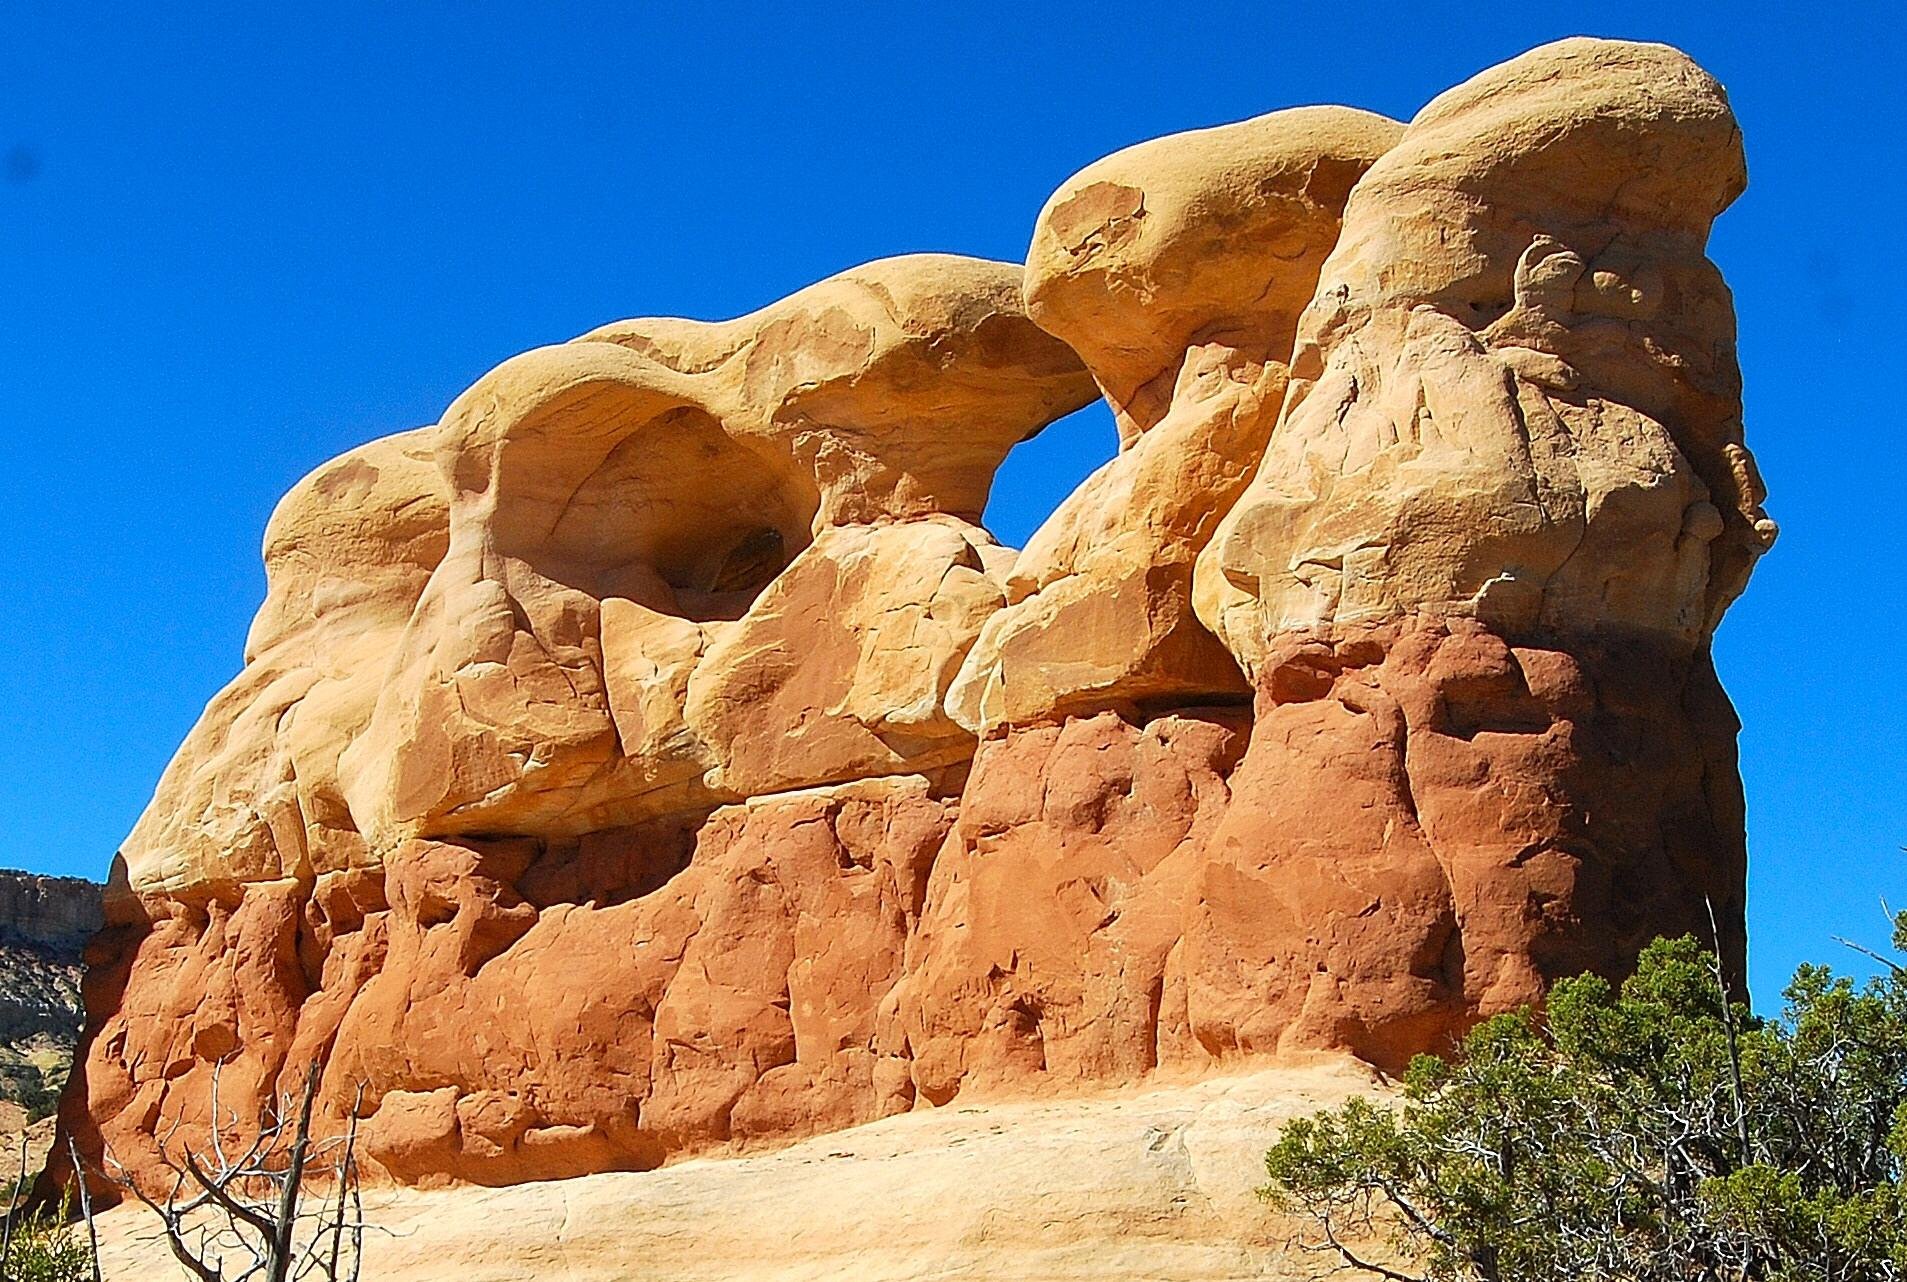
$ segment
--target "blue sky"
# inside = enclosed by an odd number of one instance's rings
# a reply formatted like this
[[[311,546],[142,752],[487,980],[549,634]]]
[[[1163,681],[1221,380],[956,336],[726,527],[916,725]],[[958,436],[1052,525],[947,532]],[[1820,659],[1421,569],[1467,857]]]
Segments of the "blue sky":
[[[1907,706],[1901,637],[1903,508],[1900,294],[1907,24],[1892,6],[1554,5],[1011,5],[776,6],[742,20],[710,20],[723,6],[524,5],[511,17],[465,5],[60,5],[14,0],[0,12],[0,567],[9,622],[0,691],[10,759],[0,774],[0,865],[98,876],[206,699],[237,670],[245,627],[263,592],[258,543],[275,498],[319,461],[370,437],[431,421],[462,387],[505,356],[627,315],[736,315],[858,261],[936,249],[1018,260],[1045,195],[1082,164],[1136,140],[1309,102],[1346,102],[1406,119],[1438,90],[1537,43],[1576,32],[1668,41],[1686,49],[1727,84],[1747,135],[1752,185],[1717,227],[1711,251],[1737,291],[1749,428],[1784,535],[1717,638],[1718,667],[1739,708],[1750,811],[1752,980],[1764,1007],[1799,960],[1857,963],[1830,936],[1885,940],[1880,898],[1907,905]],[[1017,543],[1114,444],[1104,412],[1086,411],[1014,453],[989,514],[1001,537]]]

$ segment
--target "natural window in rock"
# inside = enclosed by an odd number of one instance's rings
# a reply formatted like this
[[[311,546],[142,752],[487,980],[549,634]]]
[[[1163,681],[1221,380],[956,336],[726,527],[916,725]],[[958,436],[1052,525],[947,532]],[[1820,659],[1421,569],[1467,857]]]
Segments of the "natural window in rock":
[[[1038,434],[1014,447],[996,474],[983,522],[988,531],[1008,547],[1022,547],[1055,510],[1094,472],[1117,454],[1118,440],[1110,409],[1103,400],[1099,400],[1049,425]]]

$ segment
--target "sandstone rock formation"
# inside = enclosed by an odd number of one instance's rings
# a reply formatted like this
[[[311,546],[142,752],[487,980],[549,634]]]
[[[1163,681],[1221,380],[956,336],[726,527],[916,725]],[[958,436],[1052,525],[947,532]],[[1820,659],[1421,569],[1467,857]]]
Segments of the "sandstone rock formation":
[[[1228,512],[1200,570],[1201,615],[1251,667],[1262,662],[1268,637],[1300,630],[1380,622],[1418,611],[1467,613],[1510,635],[1646,635],[1684,652],[1708,635],[1775,533],[1743,444],[1730,294],[1703,251],[1710,223],[1746,185],[1740,134],[1719,85],[1679,53],[1666,48],[1576,39],[1495,68],[1432,101],[1359,184],[1296,340],[1293,389],[1250,491]]]
[[[1299,108],[1229,126],[1155,140],[1092,164],[1055,193],[1037,223],[1025,281],[1028,313],[1078,351],[1105,390],[1120,429],[1121,453],[1087,480],[1035,535],[1007,575],[1008,604],[988,621],[947,702],[951,714],[976,733],[1051,715],[1121,706],[1165,706],[1249,692],[1231,657],[1193,615],[1193,563],[1257,466],[1285,390],[1293,328],[1338,233],[1338,217],[1353,183],[1396,139],[1401,127],[1385,119],[1345,108]]]
[[[239,675],[194,729],[127,844],[87,982],[88,1046],[63,1122],[84,1149],[154,1175],[160,1136],[202,1138],[212,1097],[250,1119],[319,1059],[326,1126],[358,1110],[367,1159],[398,1182],[495,1184],[641,1169],[977,1098],[1247,1072],[1267,1056],[1336,1049],[1388,1068],[1585,967],[1619,974],[1649,937],[1720,924],[1724,952],[1740,966],[1744,857],[1733,717],[1708,660],[1708,637],[1773,534],[1742,434],[1729,296],[1702,252],[1709,223],[1742,187],[1741,141],[1719,85],[1664,47],[1576,39],[1536,50],[1441,96],[1405,127],[1351,109],[1309,108],[1141,145],[1085,169],[1040,214],[1027,268],[931,255],[868,264],[735,321],[629,320],[505,362],[456,400],[437,425],[354,450],[293,489],[267,531],[268,594]],[[1096,381],[1116,413],[1122,449],[1015,555],[978,524],[992,474],[1012,445],[1089,399]]]

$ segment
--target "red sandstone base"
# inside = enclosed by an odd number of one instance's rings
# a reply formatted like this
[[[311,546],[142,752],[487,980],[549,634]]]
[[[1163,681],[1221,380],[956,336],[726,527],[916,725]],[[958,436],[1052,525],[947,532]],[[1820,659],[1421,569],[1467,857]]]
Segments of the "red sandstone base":
[[[1420,622],[1329,639],[1288,638],[1267,670],[1255,706],[1072,717],[983,743],[965,780],[893,779],[768,799],[688,820],[546,844],[514,840],[409,843],[379,870],[225,889],[191,900],[122,900],[91,953],[87,1044],[62,1116],[83,1154],[159,1179],[156,1135],[203,1144],[216,1080],[220,1110],[244,1130],[320,1056],[327,1127],[359,1110],[365,1158],[392,1180],[497,1184],[658,1165],[674,1156],[828,1131],[977,1090],[1013,1093],[1136,1079],[1160,1067],[1202,1073],[1294,1048],[1344,1048],[1393,1071],[1486,1014],[1540,1001],[1551,979],[1587,970],[1620,975],[1652,936],[1707,931],[1711,901],[1728,964],[1742,965],[1744,856],[1732,713],[1707,662],[1616,644],[1577,652],[1510,645],[1477,623]]]

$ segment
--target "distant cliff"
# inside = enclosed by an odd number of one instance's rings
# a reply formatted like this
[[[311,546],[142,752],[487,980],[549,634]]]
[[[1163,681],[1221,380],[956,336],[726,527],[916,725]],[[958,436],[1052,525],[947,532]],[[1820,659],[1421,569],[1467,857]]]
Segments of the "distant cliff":
[[[0,1099],[16,1101],[33,1117],[50,1111],[70,1067],[81,1023],[80,983],[84,945],[101,924],[101,886],[81,879],[48,877],[0,870]]]
[[[76,957],[92,934],[100,928],[102,886],[79,878],[51,877],[0,869],[0,947],[34,949]]]

